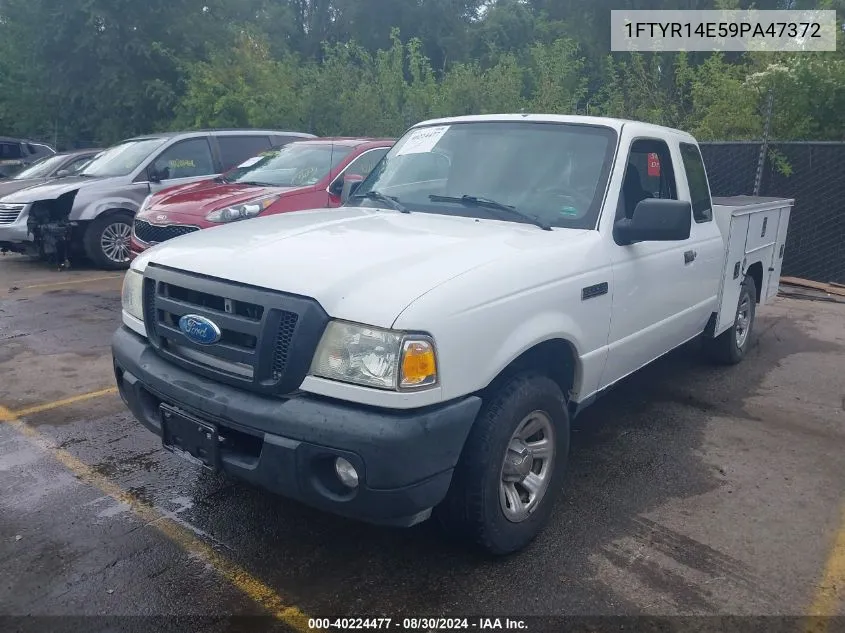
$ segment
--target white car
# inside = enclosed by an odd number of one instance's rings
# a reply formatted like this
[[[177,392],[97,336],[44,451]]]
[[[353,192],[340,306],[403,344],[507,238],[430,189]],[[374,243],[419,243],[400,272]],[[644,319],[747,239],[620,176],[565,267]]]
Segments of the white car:
[[[339,209],[305,211],[255,219],[180,237],[149,249],[132,262],[123,287],[123,325],[112,339],[115,374],[121,396],[140,422],[162,437],[164,446],[209,469],[218,470],[327,511],[375,523],[409,526],[435,515],[452,530],[495,555],[521,550],[539,533],[558,495],[569,449],[570,420],[615,382],[699,335],[714,358],[735,364],[747,353],[756,307],[776,295],[791,200],[752,198],[712,199],[696,139],[680,131],[624,120],[567,116],[514,114],[461,117],[423,122],[411,127]]]

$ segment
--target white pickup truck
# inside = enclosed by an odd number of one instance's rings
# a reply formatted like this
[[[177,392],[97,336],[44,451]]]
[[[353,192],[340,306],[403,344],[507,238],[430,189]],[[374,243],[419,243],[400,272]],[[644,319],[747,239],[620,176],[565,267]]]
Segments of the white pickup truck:
[[[113,337],[114,370],[121,397],[143,425],[161,436],[164,446],[196,463],[336,514],[376,523],[408,527],[435,515],[453,532],[497,555],[523,549],[543,527],[559,494],[568,452],[571,419],[612,385],[685,342],[701,336],[711,357],[725,363],[738,363],[748,351],[756,307],[776,296],[792,200],[753,198],[712,199],[697,141],[681,131],[625,120],[568,116],[514,114],[459,117],[418,123],[405,134],[363,182],[347,183],[342,208],[288,213],[196,232],[153,247],[134,260],[124,280],[122,326]]]

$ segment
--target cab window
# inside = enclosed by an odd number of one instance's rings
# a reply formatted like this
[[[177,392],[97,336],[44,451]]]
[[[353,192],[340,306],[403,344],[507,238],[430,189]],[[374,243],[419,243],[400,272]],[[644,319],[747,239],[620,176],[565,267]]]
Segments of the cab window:
[[[378,163],[387,152],[389,148],[380,148],[374,150],[366,151],[354,159],[347,168],[345,173],[359,176],[365,178]]]
[[[206,138],[196,138],[178,142],[166,149],[154,160],[152,167],[159,173],[161,180],[167,180],[205,176],[215,174],[215,169],[209,144]]]
[[[649,139],[638,139],[632,144],[627,163],[620,200],[618,215],[631,218],[638,202],[648,198],[669,199],[677,200],[677,190],[670,152],[667,144],[663,140]]]

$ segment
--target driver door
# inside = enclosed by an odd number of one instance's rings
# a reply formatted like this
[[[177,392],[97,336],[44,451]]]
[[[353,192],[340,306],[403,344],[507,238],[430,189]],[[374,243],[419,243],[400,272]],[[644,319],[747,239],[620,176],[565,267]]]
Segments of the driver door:
[[[610,385],[687,340],[698,325],[693,323],[690,311],[698,302],[699,289],[695,288],[696,281],[685,261],[685,253],[694,249],[695,231],[687,240],[642,242],[626,245],[618,245],[608,230],[607,236],[613,269],[613,295],[611,328],[608,343],[608,358],[601,387]],[[646,198],[689,199],[686,195],[679,197],[679,183],[677,179],[679,159],[675,159],[676,147],[671,149],[666,140],[654,138],[636,138],[631,143],[614,221],[632,215],[637,203]]]

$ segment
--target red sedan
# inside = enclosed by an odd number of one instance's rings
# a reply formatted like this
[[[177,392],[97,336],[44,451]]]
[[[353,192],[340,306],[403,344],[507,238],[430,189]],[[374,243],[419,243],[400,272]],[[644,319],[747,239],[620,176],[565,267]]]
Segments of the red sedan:
[[[135,217],[131,240],[131,259],[154,244],[201,229],[254,217],[286,212],[340,206],[344,180],[362,180],[390,149],[396,139],[336,138],[322,138],[291,143],[281,148],[264,152],[247,160],[218,178],[167,188],[149,196]]]

